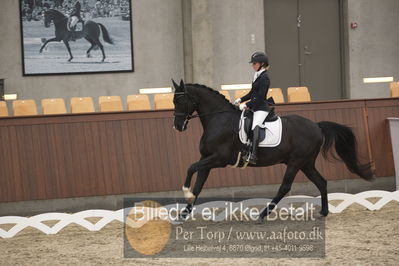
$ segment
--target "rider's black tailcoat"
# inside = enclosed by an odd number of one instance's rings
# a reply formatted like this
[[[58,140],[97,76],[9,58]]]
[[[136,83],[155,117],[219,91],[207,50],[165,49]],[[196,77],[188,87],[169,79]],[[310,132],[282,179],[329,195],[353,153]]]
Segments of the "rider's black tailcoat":
[[[254,111],[259,111],[257,110],[265,111],[269,111],[269,106],[266,100],[267,93],[270,86],[270,80],[266,71],[263,71],[259,76],[252,84],[252,88],[250,92],[246,95],[241,98],[242,102],[244,102],[250,100],[250,101],[246,103],[247,106]]]

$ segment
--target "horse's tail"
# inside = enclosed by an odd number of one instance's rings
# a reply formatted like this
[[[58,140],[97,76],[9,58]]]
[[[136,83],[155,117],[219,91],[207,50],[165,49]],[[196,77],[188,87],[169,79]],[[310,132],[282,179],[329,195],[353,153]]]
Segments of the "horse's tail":
[[[100,23],[97,24],[100,26],[100,27],[102,31],[104,41],[110,44],[114,44],[114,43],[109,34],[105,26]]]
[[[322,153],[325,159],[326,158],[334,142],[335,142],[335,149],[341,160],[332,154],[333,158],[344,162],[348,169],[353,173],[368,181],[373,181],[373,173],[371,169],[371,163],[363,164],[359,163],[357,148],[357,142],[354,134],[351,128],[343,125],[332,122],[323,121],[318,123],[318,126],[321,128],[324,139],[322,150]]]

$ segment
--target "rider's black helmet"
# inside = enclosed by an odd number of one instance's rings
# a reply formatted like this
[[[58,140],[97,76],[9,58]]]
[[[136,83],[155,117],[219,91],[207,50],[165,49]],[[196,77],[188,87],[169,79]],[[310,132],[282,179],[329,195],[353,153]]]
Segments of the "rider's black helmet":
[[[269,65],[269,61],[267,55],[263,52],[259,52],[259,51],[252,54],[251,59],[249,63],[263,63],[267,66]]]

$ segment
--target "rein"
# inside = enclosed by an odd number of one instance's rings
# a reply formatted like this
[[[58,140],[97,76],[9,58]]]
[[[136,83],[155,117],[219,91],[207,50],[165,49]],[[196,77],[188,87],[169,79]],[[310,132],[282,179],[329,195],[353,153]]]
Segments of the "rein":
[[[230,112],[232,110],[224,110],[213,112],[203,114],[199,114],[193,115],[189,113],[188,109],[188,105],[186,102],[187,112],[185,113],[176,113],[175,111],[174,115],[175,117],[178,116],[184,116],[186,117],[185,122],[185,124],[192,119],[215,114],[220,113],[226,112]],[[174,94],[181,95],[176,98],[186,96],[190,99],[197,110],[198,105],[191,97],[187,92],[178,92]]]
[[[192,115],[184,113],[174,113],[174,116],[186,116],[188,121],[192,119],[201,117],[215,114],[220,113],[229,112],[233,110],[221,110],[223,111],[218,111],[209,113],[201,114]]]

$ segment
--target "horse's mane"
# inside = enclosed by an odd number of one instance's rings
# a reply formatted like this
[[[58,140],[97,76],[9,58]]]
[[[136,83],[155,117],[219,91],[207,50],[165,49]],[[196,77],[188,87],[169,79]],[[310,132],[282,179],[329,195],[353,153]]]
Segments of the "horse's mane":
[[[55,9],[49,9],[48,12],[50,12],[50,11],[56,14],[57,15],[61,16],[65,18],[67,17],[61,12]]]
[[[190,83],[191,84],[186,84],[186,86],[190,86],[199,88],[204,89],[212,93],[216,96],[225,101],[228,105],[237,110],[238,110],[238,107],[233,104],[222,94],[218,91],[204,85],[200,84],[196,84]]]

